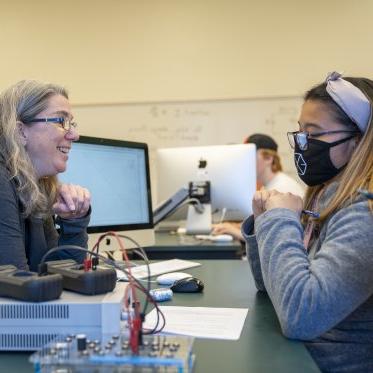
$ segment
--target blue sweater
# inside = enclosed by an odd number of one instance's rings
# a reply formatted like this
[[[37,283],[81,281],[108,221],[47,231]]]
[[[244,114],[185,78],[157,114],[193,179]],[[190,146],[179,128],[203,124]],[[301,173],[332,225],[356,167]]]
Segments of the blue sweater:
[[[323,225],[318,238],[312,242],[308,254],[303,247],[303,228],[296,213],[284,208],[273,209],[262,214],[255,221],[255,235],[253,235],[254,220],[251,216],[243,222],[242,231],[245,239],[248,259],[258,289],[267,292],[273,304],[279,319],[283,333],[289,338],[303,340],[321,370],[331,372],[373,372],[373,216],[369,209],[367,199],[360,198],[334,213]],[[328,205],[338,185],[333,182],[325,191],[319,202],[321,210]]]
[[[65,219],[57,218],[56,222],[60,225],[60,234],[56,231],[52,216],[46,219],[35,218],[33,217],[24,218],[21,213],[21,206],[17,191],[14,182],[10,180],[10,175],[4,164],[0,160],[0,265],[7,264],[12,264],[21,269],[29,269],[33,271],[37,271],[41,258],[49,249],[59,245],[75,245],[83,247],[87,247],[88,236],[86,230],[90,218],[89,213],[86,217],[78,219]],[[72,251],[63,251],[50,255],[46,260],[53,260],[71,258],[81,262],[85,256],[84,252],[70,250]]]

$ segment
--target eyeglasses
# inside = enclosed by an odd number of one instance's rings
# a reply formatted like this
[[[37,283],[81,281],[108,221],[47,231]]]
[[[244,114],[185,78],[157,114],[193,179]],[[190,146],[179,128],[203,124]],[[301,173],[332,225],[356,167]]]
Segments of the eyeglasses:
[[[314,133],[310,133],[306,131],[287,132],[287,135],[290,146],[294,149],[295,148],[295,144],[297,144],[301,151],[302,150],[307,150],[308,148],[308,142],[309,138],[316,138],[322,136],[322,135],[340,133],[354,133],[358,134],[359,132],[358,131],[340,130],[336,130],[334,131],[326,131]]]
[[[52,118],[37,118],[29,120],[24,122],[25,124],[34,123],[44,122],[47,123],[55,123],[59,124],[61,128],[62,128],[67,132],[71,131],[73,129],[77,128],[77,123],[72,121],[69,119],[62,117],[56,117]]]

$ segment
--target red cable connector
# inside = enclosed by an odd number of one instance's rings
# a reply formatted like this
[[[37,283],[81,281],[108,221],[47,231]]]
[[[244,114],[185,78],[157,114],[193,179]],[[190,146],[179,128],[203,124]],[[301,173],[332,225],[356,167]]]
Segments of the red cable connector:
[[[139,353],[139,346],[141,342],[142,337],[141,332],[142,334],[142,322],[141,317],[136,317],[138,318],[133,319],[130,331],[130,344],[132,353],[137,354]]]
[[[85,273],[86,272],[88,272],[92,267],[92,260],[90,259],[84,259],[83,264]]]

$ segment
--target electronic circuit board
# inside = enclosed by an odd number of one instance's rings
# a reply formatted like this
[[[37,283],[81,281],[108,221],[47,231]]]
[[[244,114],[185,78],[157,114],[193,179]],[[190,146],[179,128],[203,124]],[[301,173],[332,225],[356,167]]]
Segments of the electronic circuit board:
[[[186,373],[192,373],[194,362],[194,355],[192,351],[193,341],[192,337],[155,335],[143,337],[143,343],[139,347],[139,354],[133,354],[127,336],[123,334],[99,339],[89,339],[84,335],[72,335],[58,338],[31,356],[30,360],[34,365],[35,373],[92,373],[127,373],[131,372]]]

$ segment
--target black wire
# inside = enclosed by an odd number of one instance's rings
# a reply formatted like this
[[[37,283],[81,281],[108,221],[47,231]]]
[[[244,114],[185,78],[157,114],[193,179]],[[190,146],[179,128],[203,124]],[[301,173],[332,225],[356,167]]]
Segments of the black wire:
[[[145,293],[146,297],[146,303],[148,303],[148,297],[153,299],[148,289],[143,286],[140,281],[130,274],[127,269],[123,266],[119,265],[114,261],[103,256],[97,253],[81,247],[74,245],[63,245],[52,248],[45,253],[40,262],[40,267],[44,264],[47,257],[51,254],[58,251],[65,250],[76,250],[85,252],[97,257],[103,260],[107,264],[113,267],[122,271],[126,274],[127,278],[133,280],[141,290]],[[151,332],[160,332],[163,328],[165,324],[165,319],[163,314],[160,310],[158,306],[154,300],[154,305],[157,311],[157,322],[155,326]],[[162,318],[164,321],[163,326],[158,331],[158,325],[159,317],[158,313],[162,314]],[[148,275],[148,287],[150,288],[150,278]],[[149,265],[147,265],[148,273],[150,275]],[[144,253],[146,258],[145,251]]]
[[[148,276],[147,277],[148,281],[147,286],[147,290],[149,293],[151,287],[150,282],[150,275],[149,260],[147,257],[146,253],[143,248],[137,241],[130,237],[126,235],[114,233],[115,232],[107,232],[101,236],[95,246],[96,246],[97,254],[99,253],[99,244],[105,237],[110,236],[116,238],[120,237],[128,240],[131,242],[141,251],[142,255],[139,255],[135,248],[130,250],[132,250],[144,260],[147,267],[147,272]],[[148,306],[148,299],[146,296],[146,298],[142,313],[145,314]]]
[[[162,311],[161,312],[157,304],[158,303],[154,303],[156,310],[157,308],[156,317],[157,317],[155,327],[152,329],[146,332],[143,333],[146,334],[153,334],[162,331],[166,324],[166,322],[165,317]],[[157,331],[159,324],[159,316],[163,317],[162,318],[162,325]]]
[[[144,260],[147,267],[147,289],[146,293],[145,302],[142,312],[145,316],[149,302],[149,298],[153,299],[150,293],[150,289],[151,285],[150,280],[150,274],[149,260],[144,249],[137,241],[130,237],[126,235],[120,234],[109,233],[100,237],[100,241],[107,236],[118,237],[126,239],[133,243],[139,249],[131,249]],[[164,328],[165,324],[165,318],[163,314],[160,310],[155,301],[154,303],[155,307],[157,311],[156,316],[157,314],[157,321],[154,328],[150,332],[149,334],[156,333],[159,325],[159,315],[161,315],[163,323],[159,330],[160,332]],[[99,243],[97,246],[97,250],[98,252]],[[140,288],[144,289],[143,288],[142,283]],[[140,282],[136,281],[138,284]]]
[[[161,314],[162,320],[162,325],[163,326],[159,327],[159,331],[162,331],[165,326],[166,322],[163,312],[159,309],[157,304],[150,294],[151,299],[153,299],[156,310],[157,308],[156,317],[157,317],[155,327],[149,331],[143,333],[147,335],[148,334],[152,334],[158,332],[159,321],[159,317]],[[146,306],[143,308],[146,310],[149,300],[148,296],[146,296]],[[150,277],[149,275],[147,279],[148,283],[148,291],[150,287]],[[136,250],[133,251],[141,257],[142,255],[141,253]],[[145,255],[145,258],[143,257],[145,261],[149,259]],[[143,313],[146,314],[145,310]]]
[[[106,255],[107,255],[109,259],[114,260],[115,260],[115,259],[112,252],[108,251],[107,250]]]
[[[150,298],[154,301],[154,305],[157,310],[156,314],[157,320],[154,328],[147,332],[144,332],[144,334],[151,334],[162,331],[166,323],[165,317],[162,311],[161,312],[157,304],[152,297]],[[157,330],[159,323],[159,318],[160,314],[162,318],[162,326]]]
[[[149,260],[144,249],[143,248],[137,241],[132,238],[128,236],[123,234],[119,234],[108,232],[100,237],[99,242],[97,242],[97,254],[99,250],[99,244],[105,237],[109,236],[114,237],[118,237],[126,239],[133,243],[142,254],[140,256],[136,249],[131,249],[138,255],[143,258],[147,267],[147,293],[151,298],[150,291],[151,284],[150,282],[150,278],[151,272],[150,274]],[[148,295],[147,297],[146,295],[145,302],[142,313],[145,315],[148,307],[149,301]],[[157,310],[157,322],[155,327],[152,332],[155,332],[158,326],[159,321],[159,317],[158,313],[161,312],[157,307],[156,302],[154,303]],[[164,321],[162,328],[159,330],[162,330],[165,324],[165,320],[163,314],[161,313]]]
[[[135,253],[142,258],[146,262],[147,266],[147,270],[148,274],[147,279],[147,288],[149,295],[150,293],[150,289],[151,285],[150,278],[150,270],[148,258],[141,253],[142,252],[135,249],[134,252]],[[143,309],[143,314],[146,314],[146,312],[148,305],[149,301],[147,296],[145,302]]]
[[[148,273],[147,280],[147,289],[149,294],[151,285],[150,281],[150,277],[151,273],[150,274],[149,260],[144,249],[143,248],[137,241],[128,236],[121,234],[117,234],[118,237],[126,239],[133,243],[142,254],[142,256],[138,253],[136,249],[133,249],[136,254],[143,258],[147,267],[147,275]],[[143,310],[143,314],[145,315],[148,305],[148,299],[146,296],[146,298]]]

